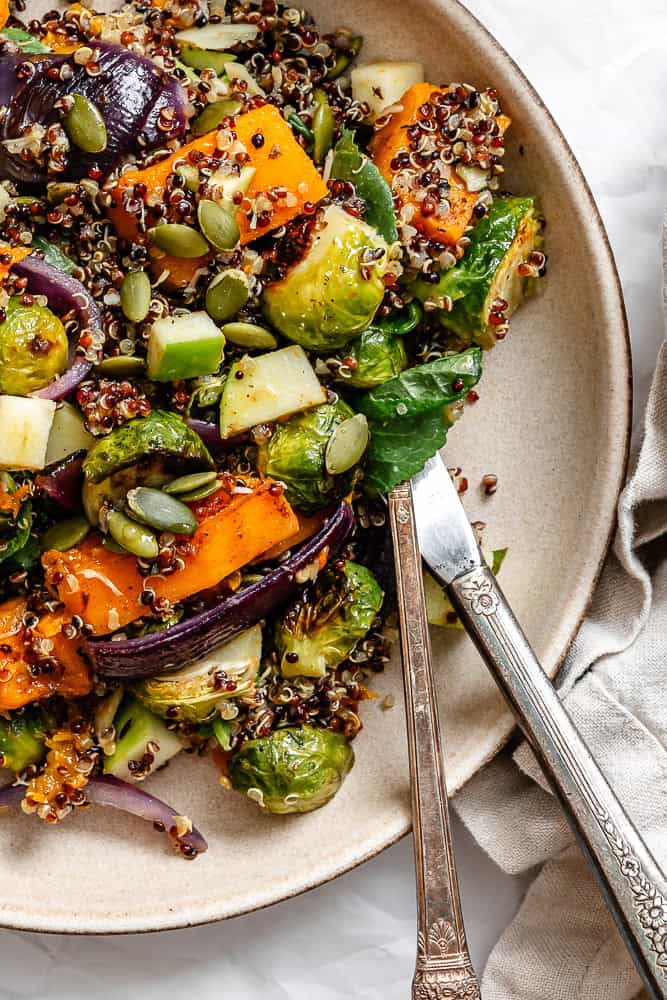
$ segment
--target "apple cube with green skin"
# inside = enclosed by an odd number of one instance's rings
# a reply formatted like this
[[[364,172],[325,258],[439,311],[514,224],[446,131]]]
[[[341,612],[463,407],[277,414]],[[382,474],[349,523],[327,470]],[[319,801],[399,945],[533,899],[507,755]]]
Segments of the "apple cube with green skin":
[[[149,742],[155,745],[152,771],[156,770],[182,750],[183,746],[175,733],[169,730],[163,720],[154,715],[135,699],[126,696],[114,719],[117,741],[113,754],[104,760],[104,773],[126,780],[132,779],[132,773],[128,765],[133,761],[141,761],[145,753]]]
[[[55,401],[33,397],[0,395],[0,428],[2,428],[2,443],[0,447],[0,468],[8,470],[41,470],[45,466],[48,443],[56,408]]]
[[[231,368],[221,400],[220,417],[220,432],[223,439],[237,435],[259,424],[271,422],[311,408],[325,402],[327,398],[326,391],[320,383],[303,348],[296,344],[282,349],[251,357],[245,356]]]
[[[158,319],[152,326],[149,337],[147,360],[149,378],[158,381],[174,381],[213,374],[218,370],[221,361],[225,343],[225,337],[205,310]]]

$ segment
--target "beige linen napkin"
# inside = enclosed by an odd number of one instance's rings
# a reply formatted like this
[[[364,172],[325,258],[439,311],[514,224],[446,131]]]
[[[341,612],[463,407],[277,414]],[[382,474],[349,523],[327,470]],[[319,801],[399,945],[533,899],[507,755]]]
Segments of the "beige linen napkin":
[[[567,657],[559,682],[562,696],[591,749],[661,865],[667,870],[667,344],[662,346],[645,417],[643,441],[619,503],[617,535],[587,617]],[[490,956],[481,984],[484,1000],[632,1000],[643,995],[639,978],[592,878],[530,749],[523,743],[514,754],[506,752],[472,782],[455,801],[460,816],[486,851],[507,872],[518,873],[542,865],[519,911]],[[667,899],[662,910],[643,915],[655,930],[667,981]]]

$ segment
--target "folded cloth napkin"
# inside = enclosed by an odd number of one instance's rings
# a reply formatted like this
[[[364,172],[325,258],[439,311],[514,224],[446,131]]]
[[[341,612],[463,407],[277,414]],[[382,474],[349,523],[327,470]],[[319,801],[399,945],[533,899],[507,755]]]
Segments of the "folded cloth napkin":
[[[567,657],[558,682],[563,699],[593,753],[663,869],[667,870],[667,342],[661,349],[645,417],[643,440],[618,506],[618,531],[587,617]],[[518,913],[492,952],[482,979],[483,1000],[629,1000],[647,996],[594,881],[530,748],[523,742],[515,752],[506,751],[454,800],[460,816],[489,855],[505,870],[514,874],[542,865]],[[667,903],[666,899],[641,916],[654,931],[667,986]]]

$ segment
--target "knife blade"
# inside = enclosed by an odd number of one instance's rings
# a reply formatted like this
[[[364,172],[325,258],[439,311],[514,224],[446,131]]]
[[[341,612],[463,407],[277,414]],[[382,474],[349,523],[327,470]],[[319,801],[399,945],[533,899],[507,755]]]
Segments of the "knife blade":
[[[483,561],[476,539],[448,470],[440,455],[436,455],[427,461],[422,471],[413,477],[412,482],[418,539],[422,556],[438,579],[445,584],[449,584],[459,576],[481,566]]]
[[[642,916],[643,899],[660,901],[667,898],[667,878],[604,776],[528,642],[503,593],[482,556],[456,490],[442,459],[437,454],[412,481],[417,533],[422,557],[439,583],[445,586],[453,605],[515,715],[556,794],[651,998],[667,1000],[667,970],[655,941],[655,934]],[[662,925],[667,934],[667,919]]]

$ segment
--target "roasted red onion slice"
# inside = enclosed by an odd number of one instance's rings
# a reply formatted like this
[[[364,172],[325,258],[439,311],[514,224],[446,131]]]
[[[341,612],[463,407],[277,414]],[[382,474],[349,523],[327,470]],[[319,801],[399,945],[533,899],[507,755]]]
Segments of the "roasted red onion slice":
[[[81,498],[83,482],[83,473],[82,466],[86,451],[78,451],[61,461],[50,466],[35,478],[36,487],[57,503],[65,510],[71,513],[75,513],[81,510],[82,503]]]
[[[353,526],[352,507],[344,501],[318,533],[282,564],[258,581],[243,588],[232,595],[219,599],[206,610],[167,629],[134,639],[124,640],[90,640],[86,645],[86,651],[97,673],[101,675],[127,678],[153,676],[196,660],[217,646],[231,639],[265,617],[275,609],[292,598],[313,565],[323,552],[328,556],[343,545]]]
[[[110,775],[91,778],[85,788],[86,797],[89,802],[127,812],[162,827],[186,859],[192,859],[207,850],[208,845],[204,837],[195,827],[179,836],[177,830],[177,822],[183,819],[171,806],[135,785],[130,784]]]
[[[65,96],[76,93],[84,95],[98,107],[104,119],[107,131],[107,146],[101,154],[85,154],[71,146],[66,171],[59,177],[78,178],[89,176],[107,176],[138,144],[146,148],[152,148],[184,134],[186,126],[186,95],[179,83],[165,74],[150,60],[116,44],[98,42],[93,46],[101,73],[94,76],[74,60],[74,54],[17,55],[7,54],[0,55],[0,104],[9,108],[0,126],[0,175],[32,185],[44,184],[48,177],[44,163],[37,159],[25,160],[16,146],[25,130],[35,123],[48,127],[61,121],[56,101]],[[65,63],[71,69],[71,78],[63,80],[59,72]]]
[[[92,333],[103,333],[102,317],[98,306],[90,293],[81,282],[49,264],[34,253],[12,267],[12,273],[28,280],[27,289],[31,294],[46,296],[50,309],[61,315],[72,312],[77,314],[81,331],[86,330]],[[90,362],[75,354],[76,344],[70,344],[70,364],[67,370],[55,381],[43,389],[36,391],[34,395],[45,399],[57,400],[65,398],[86,376],[93,366]]]
[[[226,443],[220,435],[218,424],[198,419],[187,419],[187,425],[199,435],[208,449],[213,451],[221,449]]]
[[[146,791],[110,775],[91,778],[85,787],[86,800],[97,805],[118,809],[158,825],[159,829],[164,830],[186,859],[193,859],[208,849],[208,844],[202,834],[194,827],[178,836],[178,824],[185,819],[170,806]],[[26,786],[21,784],[9,784],[0,789],[0,810],[19,806],[26,792]]]

